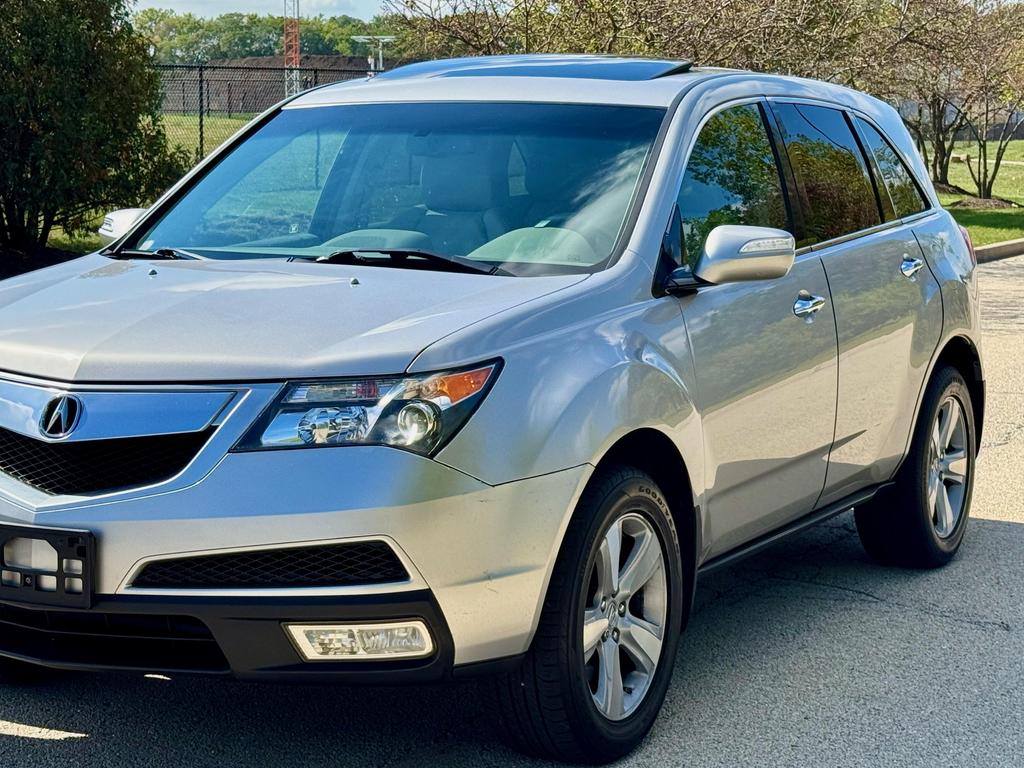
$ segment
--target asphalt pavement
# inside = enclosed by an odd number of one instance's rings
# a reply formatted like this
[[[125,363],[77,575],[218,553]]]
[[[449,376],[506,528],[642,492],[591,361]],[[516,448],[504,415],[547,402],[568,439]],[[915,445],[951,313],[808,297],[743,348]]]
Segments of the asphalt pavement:
[[[1024,311],[1024,260],[1024,256],[981,267],[989,396],[987,418],[970,526],[960,557],[941,571],[921,572],[882,568],[869,562],[858,545],[851,516],[841,517],[701,582],[695,615],[682,643],[665,709],[644,746],[623,765],[706,766],[1024,766]],[[538,765],[502,747],[492,730],[473,684],[425,689],[392,689],[273,686],[188,678],[82,675],[60,676],[35,687],[0,689],[0,765],[27,768],[34,766],[274,766],[513,766]]]

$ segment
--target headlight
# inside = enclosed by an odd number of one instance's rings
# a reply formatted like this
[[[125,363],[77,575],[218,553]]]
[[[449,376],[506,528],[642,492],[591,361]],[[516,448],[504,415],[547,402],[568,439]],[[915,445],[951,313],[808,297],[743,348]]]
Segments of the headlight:
[[[308,448],[353,445],[385,445],[403,448],[423,454],[431,454],[444,445],[466,421],[486,394],[497,375],[501,363],[493,362],[468,369],[397,377],[298,382],[289,382],[280,395],[236,446],[240,451],[285,448]]]

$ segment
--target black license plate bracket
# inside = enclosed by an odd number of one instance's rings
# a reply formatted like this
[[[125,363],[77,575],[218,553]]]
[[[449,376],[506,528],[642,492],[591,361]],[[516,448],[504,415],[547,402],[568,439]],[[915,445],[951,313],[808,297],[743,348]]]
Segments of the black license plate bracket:
[[[77,608],[89,608],[92,603],[96,550],[95,536],[89,531],[0,524],[0,600],[47,606]],[[53,553],[37,542],[45,542]]]

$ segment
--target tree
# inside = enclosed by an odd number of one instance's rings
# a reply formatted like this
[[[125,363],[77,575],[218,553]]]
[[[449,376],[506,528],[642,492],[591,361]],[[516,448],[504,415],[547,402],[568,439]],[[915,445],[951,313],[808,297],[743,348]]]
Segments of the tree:
[[[179,14],[171,10],[159,9],[144,9],[134,17],[133,26],[149,41],[155,62],[163,64],[195,64],[207,61],[215,44],[207,25],[207,21],[190,14]]]
[[[183,155],[170,151],[159,123],[160,92],[157,75],[150,68],[146,41],[129,25],[128,0],[36,0],[26,3],[5,2],[0,23],[0,246],[29,251],[44,244],[55,224],[71,232],[82,231],[94,210],[135,205],[153,198],[188,167]]]
[[[904,24],[912,31],[900,39],[900,44],[889,59],[891,65],[877,70],[882,75],[868,80],[867,89],[897,105],[905,124],[914,138],[934,181],[949,185],[949,168],[956,140],[966,128],[966,113],[978,93],[966,83],[973,67],[970,41],[977,14],[971,0],[913,0],[902,5]]]
[[[251,56],[272,56],[281,51],[283,32],[283,21],[282,17],[262,16],[255,14],[227,13],[202,22],[208,44],[203,61],[213,59],[241,58]]]
[[[280,55],[283,49],[283,16],[231,13],[202,19],[191,14],[161,9],[144,9],[134,16],[134,25],[151,44],[155,62],[163,64],[197,64],[216,59],[258,57]],[[352,55],[368,52],[351,40],[352,35],[379,34],[386,22],[380,19],[369,22],[346,15],[302,18],[301,52],[305,54]]]
[[[549,2],[545,0],[384,0],[385,12],[401,36],[396,49],[411,57],[427,57],[545,52],[642,53],[651,48],[644,36],[644,31],[652,28],[643,22],[648,16],[647,10],[663,0],[642,3],[631,0],[573,0]]]
[[[973,16],[966,30],[959,97],[947,100],[947,108],[955,114],[969,133],[977,151],[976,162],[967,164],[979,198],[988,199],[993,196],[993,187],[1009,143],[1024,125],[1024,42],[1019,35],[1024,22],[1024,6],[1007,0],[971,0],[969,6]]]
[[[666,0],[385,0],[385,8],[409,37],[417,39],[421,47],[468,54],[488,54],[508,52],[578,52],[636,54],[686,58],[708,66],[726,66],[785,72],[849,82],[872,64],[865,54],[880,51],[887,40],[876,29],[890,21],[897,0],[850,0],[840,3],[829,0],[691,0],[686,3]]]
[[[355,43],[351,38],[356,35],[384,34],[381,21],[375,20],[370,22],[344,15],[330,17],[322,16],[303,19],[301,47],[304,54],[366,55],[369,51],[364,44]]]

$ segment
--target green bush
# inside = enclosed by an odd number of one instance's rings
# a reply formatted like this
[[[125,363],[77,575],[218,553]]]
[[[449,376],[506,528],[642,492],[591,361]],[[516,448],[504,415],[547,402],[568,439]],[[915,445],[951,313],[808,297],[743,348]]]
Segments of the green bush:
[[[28,2],[5,2],[0,17],[0,246],[29,252],[44,244],[55,225],[71,235],[83,231],[96,211],[139,205],[151,200],[184,172],[188,165],[186,153],[170,149],[159,119],[160,89],[158,75],[150,69],[147,42],[130,26],[130,0],[32,0]]]

